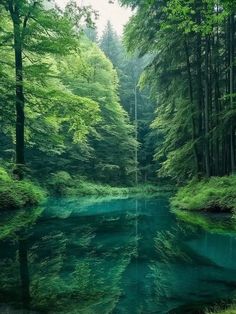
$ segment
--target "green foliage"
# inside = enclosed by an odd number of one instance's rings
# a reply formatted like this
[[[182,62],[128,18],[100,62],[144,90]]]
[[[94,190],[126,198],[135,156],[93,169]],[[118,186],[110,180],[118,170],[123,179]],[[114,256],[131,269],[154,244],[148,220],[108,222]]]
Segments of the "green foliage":
[[[125,29],[125,42],[129,52],[138,52],[140,56],[151,54],[152,58],[146,67],[142,76],[142,83],[150,86],[152,97],[156,100],[157,106],[156,117],[152,125],[156,149],[155,159],[160,166],[159,177],[171,177],[180,182],[197,176],[204,177],[228,175],[234,173],[236,161],[235,128],[235,83],[234,85],[236,52],[233,42],[235,38],[235,6],[234,1],[221,1],[211,0],[201,1],[195,0],[145,1],[122,0],[121,3],[135,8],[135,13],[130,20]]]
[[[186,187],[180,188],[176,195],[172,200],[172,205],[174,208],[186,210],[198,210],[221,211],[229,211],[236,210],[236,192],[235,188],[236,180],[236,176],[230,176],[228,177],[213,177],[207,180],[198,181],[194,181],[190,182]]]
[[[11,212],[6,212],[6,217],[5,217],[2,212],[1,218],[0,229],[0,239],[2,240],[9,237],[15,238],[19,232],[23,230],[21,229],[26,229],[34,224],[37,219],[39,218],[42,213],[44,209],[43,207],[36,207],[32,208],[28,208],[19,210],[16,213],[15,211]]]
[[[3,168],[0,168],[0,209],[14,209],[21,208],[27,206],[31,206],[36,205],[43,201],[45,194],[43,190],[37,185],[27,180],[21,181],[16,181],[11,178]]]
[[[100,180],[104,182],[117,182],[127,183],[133,181],[134,165],[134,150],[137,144],[134,138],[134,129],[130,122],[127,114],[120,104],[118,93],[118,81],[117,74],[112,65],[95,43],[91,43],[87,38],[76,31],[72,24],[76,21],[76,28],[79,21],[88,13],[71,3],[67,8],[65,15],[55,9],[46,10],[39,3],[28,22],[28,29],[25,39],[27,43],[24,48],[24,81],[25,103],[25,139],[26,153],[28,158],[27,165],[32,171],[33,176],[43,181],[43,176],[64,169],[68,172],[86,176],[93,180]],[[12,40],[11,36],[5,40],[5,32],[12,33],[12,26],[8,14],[4,14],[4,19],[0,21],[1,26],[0,41],[4,43],[0,47],[0,51],[6,61],[0,64],[0,71],[6,79],[1,83],[0,104],[1,121],[0,138],[0,157],[6,161],[15,159],[14,147],[15,143],[15,115],[13,103],[15,95],[14,90],[14,54],[7,44]],[[51,36],[55,36],[56,40],[51,40]],[[58,22],[52,25],[51,21]],[[79,16],[73,16],[77,12]]]
[[[135,187],[116,187],[105,184],[94,182],[89,181],[82,177],[72,176],[68,173],[64,171],[60,171],[51,175],[46,182],[46,186],[49,190],[51,194],[57,195],[72,196],[117,196],[142,195],[152,195],[162,193],[168,193],[173,191],[173,186],[169,185],[157,186],[149,184],[140,185]]]
[[[119,82],[119,92],[121,103],[123,107],[129,115],[131,121],[136,128],[136,123],[135,119],[137,118],[137,138],[139,143],[138,152],[138,164],[134,167],[139,169],[138,170],[139,181],[149,181],[155,178],[156,163],[153,159],[155,144],[152,137],[153,133],[150,129],[150,124],[154,117],[155,102],[150,99],[150,91],[146,86],[142,85],[140,77],[143,70],[150,60],[152,56],[148,55],[140,58],[135,54],[131,57],[126,50],[123,43],[114,30],[110,22],[108,22],[105,28],[100,42],[100,46],[104,53],[111,61],[118,74]],[[134,115],[137,110],[137,117]]]
[[[73,183],[72,182],[72,178],[69,173],[68,173],[64,171],[60,171],[51,175],[50,179],[48,179],[47,184],[48,187],[50,192],[53,194],[60,195],[66,195],[69,188],[72,187]]]

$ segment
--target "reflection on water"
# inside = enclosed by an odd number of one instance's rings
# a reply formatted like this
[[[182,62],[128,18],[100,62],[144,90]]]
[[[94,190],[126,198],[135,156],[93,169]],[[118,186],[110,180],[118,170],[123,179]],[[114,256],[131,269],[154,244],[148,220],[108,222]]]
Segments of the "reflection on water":
[[[231,300],[234,296],[236,285],[236,233],[220,233],[209,231],[195,225],[182,222],[169,212],[168,197],[155,198],[133,198],[108,200],[78,199],[50,199],[44,208],[1,214],[0,219],[0,313],[36,313],[99,314],[113,313],[117,314],[180,313],[203,313],[203,308],[220,300]]]

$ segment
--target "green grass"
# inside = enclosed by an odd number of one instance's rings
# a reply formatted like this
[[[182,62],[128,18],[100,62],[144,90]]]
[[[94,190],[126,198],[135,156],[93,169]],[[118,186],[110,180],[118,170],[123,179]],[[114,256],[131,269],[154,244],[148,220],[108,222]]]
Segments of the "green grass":
[[[3,168],[0,168],[0,210],[15,209],[22,208],[28,206],[33,206],[39,204],[44,199],[45,195],[44,191],[40,187],[28,180],[18,181],[14,180]]]
[[[172,198],[171,203],[173,208],[187,210],[197,211],[202,210],[215,211],[219,212],[236,210],[236,176],[230,176],[228,177],[214,177],[200,181],[193,181],[184,187],[180,188],[175,196]]]

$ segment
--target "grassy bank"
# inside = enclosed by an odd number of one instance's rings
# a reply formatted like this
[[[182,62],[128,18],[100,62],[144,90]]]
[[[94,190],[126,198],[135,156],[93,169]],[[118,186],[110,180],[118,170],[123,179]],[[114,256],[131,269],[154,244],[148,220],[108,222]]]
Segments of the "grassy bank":
[[[95,182],[91,182],[83,178],[75,176],[72,176],[66,172],[62,171],[51,175],[48,179],[46,183],[46,187],[52,195],[71,196],[120,196],[132,194],[156,194],[162,192],[169,192],[174,188],[171,186],[158,186],[150,184],[145,184],[133,187],[117,187],[99,183]]]
[[[3,210],[21,208],[29,206],[34,206],[42,202],[45,197],[45,192],[37,185],[28,180],[18,181],[14,180],[3,168],[0,168],[0,209]]]
[[[227,212],[231,211],[236,210],[236,176],[230,176],[228,177],[214,177],[200,181],[193,181],[184,187],[180,188],[177,193],[175,197],[172,198],[172,204],[173,208],[187,210],[198,211],[205,210],[215,212]]]

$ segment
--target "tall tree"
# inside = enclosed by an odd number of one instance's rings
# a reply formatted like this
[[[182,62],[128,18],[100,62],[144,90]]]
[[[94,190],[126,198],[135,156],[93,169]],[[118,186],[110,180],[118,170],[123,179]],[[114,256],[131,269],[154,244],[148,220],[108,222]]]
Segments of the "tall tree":
[[[161,1],[129,1],[123,0],[122,3],[136,8],[135,14],[127,25],[125,35],[128,49],[132,51],[139,51],[140,56],[151,52],[155,56],[145,72],[145,82],[150,85],[158,102],[157,118],[152,125],[163,135],[164,141],[157,149],[156,157],[162,164],[160,175],[170,175],[178,179],[199,176],[223,175],[233,173],[235,166],[235,82],[233,74],[235,70],[235,51],[234,47],[235,35],[235,4],[231,2],[211,0],[204,1],[200,0],[188,1],[179,0]]]

